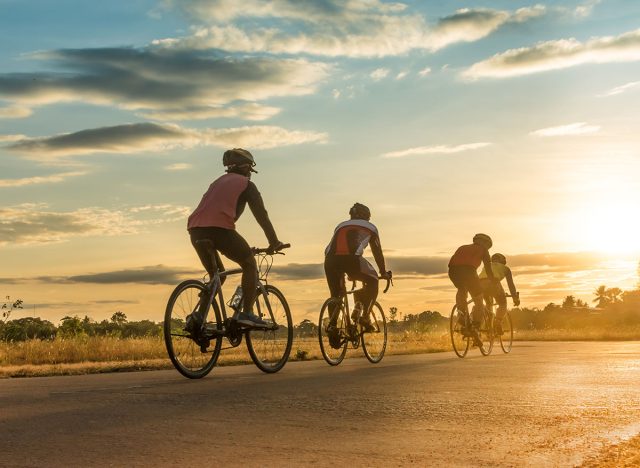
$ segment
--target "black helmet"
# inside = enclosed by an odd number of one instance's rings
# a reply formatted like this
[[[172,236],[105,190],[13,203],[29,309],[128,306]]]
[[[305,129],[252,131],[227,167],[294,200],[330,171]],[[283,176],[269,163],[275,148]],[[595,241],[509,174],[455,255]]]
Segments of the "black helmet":
[[[358,219],[369,220],[371,216],[371,213],[368,207],[360,203],[356,202],[349,211],[349,215],[353,218]]]
[[[506,265],[507,261],[505,256],[503,254],[499,253],[494,253],[491,257],[491,261],[496,263],[500,263],[504,265]]]
[[[251,167],[255,166],[255,162],[252,154],[248,151],[244,149],[240,148],[236,148],[225,151],[223,155],[223,166],[233,166],[250,165]]]
[[[473,238],[473,243],[478,244],[476,243],[482,242],[486,244],[487,245],[487,249],[491,248],[493,244],[491,239],[488,235],[481,233],[477,233]]]

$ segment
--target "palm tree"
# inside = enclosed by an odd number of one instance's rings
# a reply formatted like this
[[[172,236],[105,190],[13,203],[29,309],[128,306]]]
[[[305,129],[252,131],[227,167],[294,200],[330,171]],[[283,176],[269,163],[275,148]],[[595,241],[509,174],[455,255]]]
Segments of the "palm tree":
[[[601,285],[594,291],[595,299],[592,301],[597,303],[597,307],[602,308],[610,303],[611,299],[608,293],[608,290],[605,285]]]

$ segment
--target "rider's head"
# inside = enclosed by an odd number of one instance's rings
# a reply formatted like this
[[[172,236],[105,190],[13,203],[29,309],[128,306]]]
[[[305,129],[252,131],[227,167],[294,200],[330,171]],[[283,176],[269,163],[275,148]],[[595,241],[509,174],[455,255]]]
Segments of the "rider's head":
[[[251,172],[258,172],[253,169],[255,162],[252,154],[247,150],[240,148],[234,148],[226,151],[223,155],[223,165],[227,167],[227,172],[237,173],[242,175],[249,176]]]
[[[481,233],[477,233],[473,238],[473,243],[485,247],[487,250],[491,248],[493,244],[492,243],[492,239],[488,235]]]
[[[371,213],[368,207],[362,204],[356,202],[350,209],[349,212],[351,219],[360,219],[364,220],[369,221],[371,216]]]
[[[499,253],[494,253],[491,257],[491,261],[495,263],[502,263],[500,264],[506,265],[507,261],[505,256],[503,254]]]

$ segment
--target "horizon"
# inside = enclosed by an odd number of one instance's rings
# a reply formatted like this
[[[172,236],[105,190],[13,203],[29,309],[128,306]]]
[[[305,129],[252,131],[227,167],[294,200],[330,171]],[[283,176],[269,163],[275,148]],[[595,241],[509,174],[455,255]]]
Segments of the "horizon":
[[[185,221],[211,182],[223,174],[222,153],[230,147],[245,147],[255,155],[258,173],[253,176],[280,239],[293,245],[284,257],[276,257],[271,279],[288,297],[296,324],[306,318],[314,321],[329,292],[322,271],[323,251],[338,223],[348,218],[349,207],[357,201],[370,206],[396,286],[378,298],[385,310],[394,305],[404,314],[432,310],[447,315],[456,292],[446,275],[446,262],[458,246],[470,243],[475,232],[487,232],[495,242],[491,251],[506,254],[524,307],[543,307],[571,295],[590,304],[598,285],[629,290],[638,286],[640,222],[635,214],[640,196],[640,169],[636,109],[640,100],[640,6],[619,0],[544,2],[490,0],[475,8],[468,2],[418,2],[253,0],[241,7],[225,0],[146,0],[99,5],[70,0],[62,2],[0,0],[0,108],[0,251],[2,295],[24,300],[24,311],[36,309],[39,317],[56,322],[65,315],[104,319],[121,310],[132,320],[161,320],[170,291],[181,279],[203,277],[204,271],[188,239]],[[266,239],[248,209],[236,227],[252,246],[266,246]]]

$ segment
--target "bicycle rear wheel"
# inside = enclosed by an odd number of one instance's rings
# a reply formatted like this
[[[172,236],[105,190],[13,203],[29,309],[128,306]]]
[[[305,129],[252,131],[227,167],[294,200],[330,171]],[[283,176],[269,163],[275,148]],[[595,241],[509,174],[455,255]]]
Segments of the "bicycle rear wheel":
[[[471,340],[471,336],[465,336],[465,332],[469,329],[470,321],[468,315],[458,309],[456,305],[454,305],[450,315],[450,333],[452,346],[454,351],[458,357],[463,358],[465,357],[469,349]]]
[[[500,345],[504,353],[508,353],[512,350],[513,336],[513,329],[511,317],[508,310],[503,317],[501,321],[502,332],[499,337]]]
[[[370,313],[370,320],[375,330],[371,332],[362,332],[362,344],[364,353],[367,359],[372,363],[377,363],[381,361],[385,353],[387,342],[387,327],[385,315],[379,303],[375,302]]]
[[[481,344],[479,348],[482,355],[487,356],[491,354],[493,348],[494,338],[493,322],[494,322],[492,313],[486,310],[483,313],[483,317],[478,333],[480,338]]]
[[[208,300],[204,284],[197,280],[188,280],[179,284],[174,290],[170,297],[166,308],[163,328],[165,345],[170,359],[177,370],[186,377],[194,379],[201,378],[208,374],[215,365],[220,353],[222,342],[222,336],[214,338],[213,349],[204,353],[201,350],[201,345],[195,341],[191,334],[185,330],[187,316],[198,310],[200,300]],[[213,314],[209,311],[207,324],[209,329],[221,329],[222,325],[217,304],[214,300],[213,305]]]
[[[254,312],[268,323],[269,327],[265,329],[254,329],[247,331],[246,336],[247,347],[252,360],[259,369],[266,373],[275,373],[284,367],[290,354],[293,340],[293,324],[289,306],[282,292],[272,285],[265,286],[266,293],[257,294]]]
[[[330,319],[329,312],[329,305],[332,299],[328,299],[322,306],[319,318],[318,329],[318,335],[321,352],[323,357],[327,363],[333,366],[339,365],[346,355],[348,343],[347,335],[347,321],[342,302],[339,306],[338,315],[336,323],[336,335],[337,341],[333,344],[341,344],[336,348],[332,347],[327,331]]]

